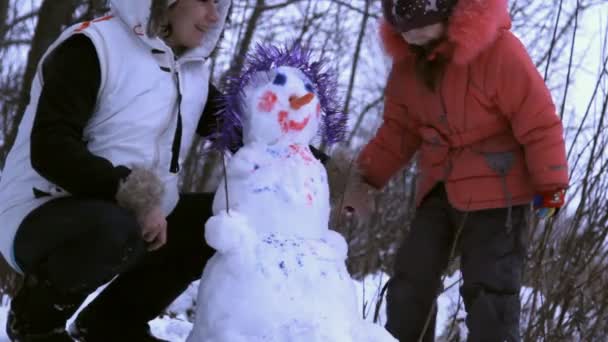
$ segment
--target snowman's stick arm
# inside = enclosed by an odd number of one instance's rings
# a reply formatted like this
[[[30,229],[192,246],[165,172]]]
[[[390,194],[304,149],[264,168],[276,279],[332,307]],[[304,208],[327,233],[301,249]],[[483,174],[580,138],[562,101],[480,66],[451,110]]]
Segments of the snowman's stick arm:
[[[223,166],[224,182],[225,198],[226,210],[228,214],[230,213],[229,200],[228,181],[227,172],[227,168],[225,160],[225,156],[223,152],[222,155],[222,162]]]

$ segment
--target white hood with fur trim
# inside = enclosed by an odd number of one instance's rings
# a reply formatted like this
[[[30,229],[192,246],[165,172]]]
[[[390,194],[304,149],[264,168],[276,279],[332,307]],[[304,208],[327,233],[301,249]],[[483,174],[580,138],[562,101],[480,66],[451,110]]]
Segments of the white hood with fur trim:
[[[115,166],[123,165],[129,167],[139,166],[152,170],[160,179],[165,187],[161,205],[166,216],[174,209],[179,197],[178,184],[179,168],[191,146],[199,120],[207,99],[210,74],[207,58],[212,52],[219,40],[231,0],[220,0],[218,4],[219,20],[216,26],[209,31],[199,47],[187,51],[179,57],[158,37],[151,38],[146,35],[152,0],[110,0],[112,10],[109,16],[73,26],[64,31],[43,57],[31,89],[31,101],[24,114],[15,143],[8,157],[0,183],[0,251],[14,268],[18,270],[13,251],[13,242],[16,232],[24,217],[34,209],[53,198],[69,195],[66,191],[39,175],[31,166],[30,137],[40,95],[43,85],[40,66],[50,51],[74,34],[84,34],[90,39],[95,47],[100,64],[101,74],[101,83],[95,110],[83,133],[83,138],[90,152],[108,160]],[[50,195],[36,198],[32,193],[33,187]]]
[[[145,32],[151,15],[150,11],[153,0],[110,0],[113,15],[120,18],[126,25],[134,30],[144,30],[139,32]],[[226,17],[231,1],[229,0],[219,0],[217,6],[218,8],[219,20],[213,29],[208,32],[206,37],[201,46],[186,53],[188,57],[201,57],[205,58],[209,57],[216,45],[222,32],[225,23]],[[139,35],[140,39],[153,48],[157,48],[161,49],[164,44],[160,38],[150,38],[146,35]],[[178,0],[168,0],[168,6]]]

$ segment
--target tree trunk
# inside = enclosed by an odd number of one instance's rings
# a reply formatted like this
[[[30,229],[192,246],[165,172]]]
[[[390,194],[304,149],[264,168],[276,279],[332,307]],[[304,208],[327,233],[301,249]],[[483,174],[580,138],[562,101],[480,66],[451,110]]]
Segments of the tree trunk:
[[[259,24],[258,23],[265,9],[265,0],[256,0],[256,5],[251,16],[248,21],[246,29],[241,41],[239,48],[235,55],[230,68],[223,76],[220,84],[223,85],[227,78],[230,76],[240,72],[244,64],[246,55],[250,48],[254,35],[255,31]]]
[[[6,33],[8,29],[8,18],[9,4],[9,0],[0,0],[0,45],[1,45],[5,38]]]
[[[38,21],[28,56],[16,113],[12,121],[12,125],[8,132],[5,142],[6,149],[4,149],[5,153],[9,151],[14,142],[17,132],[17,128],[21,120],[25,110],[30,100],[30,90],[32,82],[37,70],[38,64],[41,58],[51,44],[60,34],[66,23],[70,22],[74,11],[80,1],[76,0],[67,0],[63,1],[49,0],[44,0],[41,5],[39,13]],[[6,156],[0,156],[0,160],[5,160]]]

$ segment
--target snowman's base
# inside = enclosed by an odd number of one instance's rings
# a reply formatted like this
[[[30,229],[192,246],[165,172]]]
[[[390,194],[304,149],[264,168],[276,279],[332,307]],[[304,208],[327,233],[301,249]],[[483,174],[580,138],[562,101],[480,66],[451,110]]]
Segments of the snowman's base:
[[[209,262],[204,272],[199,290],[197,317],[189,342],[329,342],[389,342],[396,341],[382,328],[360,319],[358,314],[354,284],[346,269],[343,258],[327,241],[319,239],[305,239],[268,234],[248,249],[247,245],[240,250],[225,254],[217,253]]]

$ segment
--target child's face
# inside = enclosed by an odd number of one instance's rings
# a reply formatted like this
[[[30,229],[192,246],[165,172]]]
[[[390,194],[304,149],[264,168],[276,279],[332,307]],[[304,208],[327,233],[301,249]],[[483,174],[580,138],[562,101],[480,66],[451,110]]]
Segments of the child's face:
[[[442,37],[445,31],[445,23],[437,23],[434,24],[418,28],[403,32],[401,34],[404,39],[408,44],[421,46],[433,41]]]
[[[201,45],[206,33],[218,23],[219,19],[219,15],[217,6],[218,0],[178,0],[173,7],[170,8],[168,16],[169,23],[172,29],[171,35],[167,39],[169,45],[173,47],[195,48]]]

